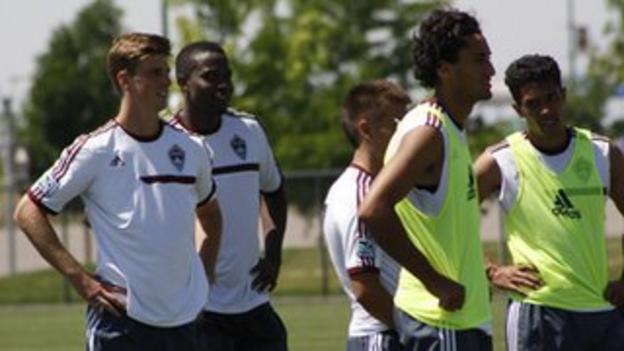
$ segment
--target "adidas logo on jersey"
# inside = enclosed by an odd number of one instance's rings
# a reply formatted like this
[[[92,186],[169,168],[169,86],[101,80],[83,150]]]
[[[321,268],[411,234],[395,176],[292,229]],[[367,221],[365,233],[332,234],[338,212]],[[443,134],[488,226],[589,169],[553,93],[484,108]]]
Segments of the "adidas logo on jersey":
[[[551,212],[556,216],[563,216],[567,217],[571,219],[581,219],[581,214],[579,210],[574,208],[574,206],[567,195],[563,189],[559,189],[559,190],[555,196],[554,203],[554,207]]]

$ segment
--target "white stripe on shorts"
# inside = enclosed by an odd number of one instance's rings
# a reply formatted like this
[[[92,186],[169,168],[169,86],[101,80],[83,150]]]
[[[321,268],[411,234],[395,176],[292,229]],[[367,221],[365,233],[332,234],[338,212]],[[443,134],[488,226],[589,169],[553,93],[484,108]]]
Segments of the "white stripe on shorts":
[[[512,301],[508,307],[506,325],[506,335],[508,347],[508,351],[517,351],[518,349],[519,318],[520,312],[521,303],[517,301]]]

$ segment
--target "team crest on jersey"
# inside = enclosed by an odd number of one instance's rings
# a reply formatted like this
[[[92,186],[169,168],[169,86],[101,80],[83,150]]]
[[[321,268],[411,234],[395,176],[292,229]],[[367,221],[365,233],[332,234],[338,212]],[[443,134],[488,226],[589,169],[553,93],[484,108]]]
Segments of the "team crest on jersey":
[[[573,167],[574,171],[581,181],[582,180],[583,182],[587,182],[590,176],[592,166],[590,162],[584,158],[580,158],[574,165]]]
[[[231,138],[230,144],[233,150],[240,158],[244,160],[246,159],[247,151],[247,147],[246,143],[242,138],[235,134],[232,139]]]
[[[374,246],[371,240],[366,238],[361,238],[357,240],[357,256],[362,260],[374,260],[375,256],[375,251]]]
[[[178,171],[182,171],[185,161],[185,152],[181,147],[176,144],[174,144],[169,151],[168,155],[169,155],[170,160],[174,166]]]

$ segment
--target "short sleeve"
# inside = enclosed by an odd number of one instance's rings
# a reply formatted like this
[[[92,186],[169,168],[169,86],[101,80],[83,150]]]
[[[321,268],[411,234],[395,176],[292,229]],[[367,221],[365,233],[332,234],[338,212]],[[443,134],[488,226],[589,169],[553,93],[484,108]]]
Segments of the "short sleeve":
[[[254,120],[250,125],[251,128],[256,137],[258,150],[258,155],[260,178],[260,190],[264,192],[272,192],[278,189],[282,182],[282,175],[271,148],[265,133],[263,129],[258,122]]]
[[[362,221],[359,221],[356,213],[353,213],[347,222],[347,226],[343,229],[346,231],[345,239],[345,264],[348,274],[352,275],[364,272],[379,272],[379,265],[377,251],[377,246]]]
[[[214,153],[206,141],[202,138],[201,144],[202,152],[200,152],[198,172],[196,185],[196,189],[199,201],[198,206],[212,200],[216,195],[216,184],[212,175],[213,163],[213,157]]]
[[[88,139],[88,135],[83,135],[75,140],[72,144],[63,150],[59,158],[50,169],[49,169],[32,185],[28,191],[28,195],[33,202],[44,209],[54,214],[60,212],[67,203],[77,196],[81,195],[86,192],[96,176],[99,164],[96,153],[86,147]]]

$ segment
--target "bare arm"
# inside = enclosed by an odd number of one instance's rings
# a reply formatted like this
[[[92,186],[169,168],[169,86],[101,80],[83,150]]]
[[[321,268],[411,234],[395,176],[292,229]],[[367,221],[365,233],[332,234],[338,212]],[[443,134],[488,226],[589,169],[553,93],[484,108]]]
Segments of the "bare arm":
[[[381,321],[389,327],[394,328],[392,313],[393,309],[393,301],[392,297],[381,284],[379,280],[379,273],[364,272],[350,276],[351,286],[356,298],[357,302],[361,304],[372,316]]]
[[[395,204],[405,197],[415,184],[415,180],[431,180],[431,169],[436,169],[441,163],[443,159],[443,140],[438,131],[430,127],[419,127],[407,134],[401,144],[398,152],[394,157],[382,170],[373,183],[371,188],[360,207],[359,216],[371,231],[374,238],[381,248],[415,276],[421,280],[428,291],[440,299],[440,307],[452,311],[462,307],[465,295],[464,287],[437,272],[423,254],[411,243],[394,210]],[[439,176],[435,181],[439,182]]]
[[[267,289],[271,291],[276,287],[281,265],[282,249],[287,217],[287,205],[285,192],[282,184],[276,191],[269,193],[262,193],[262,199],[265,206],[266,204],[266,210],[262,211],[260,218],[265,235],[265,255],[252,270],[252,274],[257,274],[252,284],[253,288],[259,291]]]
[[[621,150],[616,146],[610,143],[609,150],[610,176],[610,190],[609,195],[615,204],[620,214],[624,215],[624,157]],[[605,299],[615,306],[621,307],[624,306],[624,271],[623,271],[620,278],[609,282],[604,292]],[[624,251],[624,236],[622,239],[622,248]]]
[[[477,179],[479,194],[479,201],[482,202],[487,198],[495,193],[501,187],[502,179],[501,172],[499,167],[493,156],[486,151],[478,158],[474,165],[474,168]]]
[[[21,198],[14,215],[14,220],[43,258],[62,274],[67,277],[79,295],[86,301],[96,307],[104,308],[118,315],[125,310],[124,303],[115,296],[116,288],[106,286],[90,275],[84,268],[68,251],[58,239],[58,237],[47,216],[26,194]]]
[[[493,262],[488,258],[486,269],[487,276],[494,286],[500,289],[517,292],[523,295],[527,292],[525,291],[539,288],[542,284],[538,272],[534,267],[509,265],[499,265]],[[502,183],[502,176],[501,171],[494,157],[486,150],[477,160],[474,165],[479,191],[479,198],[480,202],[497,193],[501,187]]]
[[[222,230],[222,218],[220,208],[216,198],[208,202],[203,204],[196,209],[196,214],[203,231],[206,236],[202,242],[199,253],[204,265],[209,283],[214,283],[216,278],[215,275],[215,269],[221,240]]]

